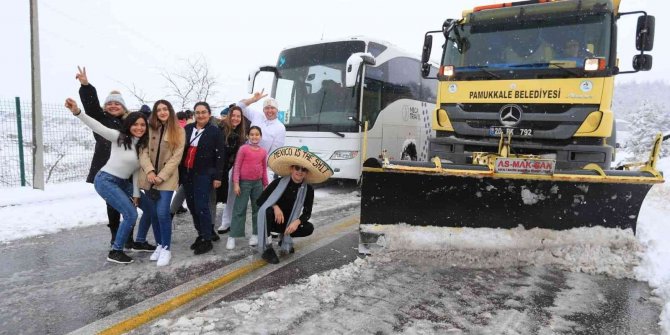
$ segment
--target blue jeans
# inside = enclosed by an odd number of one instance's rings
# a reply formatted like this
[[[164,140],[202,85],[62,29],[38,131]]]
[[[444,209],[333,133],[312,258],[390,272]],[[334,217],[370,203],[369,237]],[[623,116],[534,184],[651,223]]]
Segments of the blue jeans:
[[[195,228],[201,238],[206,241],[211,240],[213,228],[209,204],[210,200],[210,196],[213,186],[213,181],[211,175],[206,175],[196,174],[191,170],[181,175],[184,177],[183,184],[186,197],[187,206],[192,216]]]
[[[172,220],[170,212],[170,207],[172,196],[175,191],[168,191],[160,190],[160,199],[155,201],[150,199],[142,203],[142,208],[143,214],[141,218],[136,240],[138,242],[146,242],[146,238],[148,231],[150,225],[152,228],[156,243],[168,249],[171,243],[172,225]]]
[[[113,250],[122,250],[130,232],[135,224],[138,216],[136,208],[132,201],[132,185],[130,181],[126,179],[119,178],[103,171],[99,171],[94,180],[94,187],[96,191],[104,200],[121,214],[123,218],[116,235],[115,241],[112,246]],[[140,205],[144,204],[149,199],[142,195],[140,199]]]

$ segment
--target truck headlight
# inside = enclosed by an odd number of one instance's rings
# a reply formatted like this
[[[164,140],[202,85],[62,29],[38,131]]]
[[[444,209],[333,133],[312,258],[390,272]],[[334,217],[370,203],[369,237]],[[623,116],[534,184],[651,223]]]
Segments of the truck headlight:
[[[356,157],[358,153],[358,151],[348,151],[338,150],[333,153],[330,158],[332,160],[341,160],[352,159]]]

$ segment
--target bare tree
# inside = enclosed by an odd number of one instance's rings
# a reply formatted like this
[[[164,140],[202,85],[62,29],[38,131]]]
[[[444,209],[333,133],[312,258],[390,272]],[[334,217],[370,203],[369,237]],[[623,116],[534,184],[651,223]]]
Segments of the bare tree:
[[[136,86],[133,82],[131,87],[128,85],[122,83],[131,94],[143,105],[147,105],[151,101],[146,98],[147,94],[142,90],[136,87]]]
[[[172,72],[165,70],[161,71],[161,75],[167,82],[167,88],[169,91],[169,95],[178,101],[176,105],[179,105],[182,110],[191,106],[196,102],[201,101],[205,101],[216,94],[215,88],[217,84],[215,77],[211,73],[208,64],[202,55],[196,58],[184,60],[184,67],[180,70],[176,72]]]

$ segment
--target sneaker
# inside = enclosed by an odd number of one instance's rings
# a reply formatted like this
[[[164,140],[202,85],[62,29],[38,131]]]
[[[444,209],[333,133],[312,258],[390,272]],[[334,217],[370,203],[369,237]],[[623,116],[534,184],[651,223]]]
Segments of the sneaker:
[[[188,212],[188,210],[182,206],[176,211],[176,214],[182,214]]]
[[[198,236],[193,244],[191,244],[190,248],[191,250],[195,250],[197,247],[203,240],[200,236]]]
[[[125,254],[123,251],[117,250],[111,250],[108,255],[107,260],[107,261],[116,263],[125,264],[132,263],[133,259]]]
[[[171,259],[171,252],[166,246],[160,251],[160,255],[157,262],[157,266],[164,266],[168,265]]]
[[[252,235],[249,240],[249,246],[256,246],[258,243],[258,236],[256,235]]]
[[[211,240],[215,242],[220,240],[220,238],[218,234],[213,230],[212,231],[212,235]]]
[[[273,240],[271,236],[268,236],[266,239],[266,246],[271,246],[273,242]]]
[[[226,245],[226,249],[231,250],[235,248],[235,238],[231,237],[228,237]]]
[[[203,241],[199,243],[196,247],[193,253],[197,255],[205,253],[212,250],[213,248],[212,242],[207,240],[203,240]]]
[[[271,264],[277,264],[279,263],[279,259],[273,248],[272,249],[271,247],[266,249],[263,253],[261,257],[266,261]]]
[[[145,241],[146,242],[135,242],[131,249],[132,251],[147,252],[151,252],[155,251],[157,247]]]
[[[217,231],[218,234],[224,234],[229,233],[230,229],[230,227],[226,228],[219,228]]]
[[[131,251],[133,250],[135,243],[132,239],[128,239],[125,244],[124,246],[124,250]]]
[[[152,261],[156,261],[159,259],[162,249],[161,245],[157,245],[154,251],[150,257],[151,262]]]

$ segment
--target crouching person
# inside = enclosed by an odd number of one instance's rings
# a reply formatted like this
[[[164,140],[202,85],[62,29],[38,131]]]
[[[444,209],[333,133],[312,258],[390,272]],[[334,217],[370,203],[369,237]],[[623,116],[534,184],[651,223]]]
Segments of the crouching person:
[[[325,182],[334,172],[327,164],[305,148],[289,147],[280,147],[270,154],[268,160],[268,166],[282,178],[272,181],[263,192],[257,202],[259,206],[258,225],[258,234],[259,240],[258,247],[263,259],[270,263],[275,264],[279,262],[278,256],[267,239],[267,235],[271,232],[280,234],[279,244],[285,252],[294,253],[292,237],[303,237],[311,235],[314,229],[313,225],[308,221],[311,216],[314,197],[314,190],[310,184]]]

